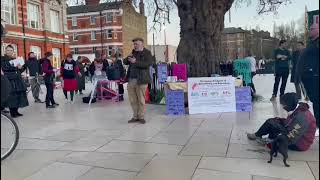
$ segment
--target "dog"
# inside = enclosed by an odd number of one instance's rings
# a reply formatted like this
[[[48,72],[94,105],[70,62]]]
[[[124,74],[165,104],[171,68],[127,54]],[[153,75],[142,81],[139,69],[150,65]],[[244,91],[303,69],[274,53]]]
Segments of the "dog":
[[[287,164],[288,154],[288,150],[289,140],[286,134],[280,134],[272,141],[271,145],[272,145],[270,152],[270,161],[269,159],[268,163],[272,163],[273,157],[277,157],[278,151],[283,157],[283,162],[286,167],[291,167],[289,166],[291,165]]]

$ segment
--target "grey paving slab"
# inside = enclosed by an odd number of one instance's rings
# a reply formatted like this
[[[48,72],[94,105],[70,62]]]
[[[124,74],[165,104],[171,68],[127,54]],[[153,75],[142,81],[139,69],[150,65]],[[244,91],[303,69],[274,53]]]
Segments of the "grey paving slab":
[[[252,176],[248,174],[235,173],[229,172],[215,171],[211,170],[197,169],[192,179],[193,180],[252,180]]]
[[[108,169],[100,168],[92,168],[86,173],[78,178],[76,179],[79,180],[132,180],[137,174],[138,173],[132,172],[121,171]]]

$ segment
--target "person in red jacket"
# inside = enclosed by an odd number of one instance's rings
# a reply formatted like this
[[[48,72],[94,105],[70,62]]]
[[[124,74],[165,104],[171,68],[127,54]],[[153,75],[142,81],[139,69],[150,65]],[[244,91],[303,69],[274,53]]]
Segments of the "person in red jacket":
[[[283,133],[283,129],[286,129],[289,142],[289,149],[296,151],[304,151],[308,150],[313,143],[315,136],[316,126],[316,122],[315,118],[309,110],[309,105],[305,103],[299,103],[297,93],[285,93],[280,99],[280,103],[287,112],[293,112],[286,118],[272,118],[267,120],[259,129],[256,133],[252,134],[247,134],[248,139],[253,140],[257,140],[261,142],[263,136],[268,135],[268,137],[271,141],[277,137],[281,133]]]
[[[68,102],[68,97],[67,92],[70,92],[70,99],[73,104],[74,92],[78,89],[77,86],[77,81],[76,77],[81,75],[79,68],[77,65],[76,61],[72,59],[72,54],[68,54],[65,61],[61,64],[60,72],[61,74],[61,79],[63,83],[63,91],[66,99]]]

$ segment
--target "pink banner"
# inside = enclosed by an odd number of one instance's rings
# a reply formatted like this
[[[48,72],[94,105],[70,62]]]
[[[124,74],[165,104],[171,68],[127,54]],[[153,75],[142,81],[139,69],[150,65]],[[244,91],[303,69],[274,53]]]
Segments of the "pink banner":
[[[188,81],[187,80],[187,65],[185,64],[174,64],[173,66],[173,70],[172,74],[173,76],[177,76],[178,80]]]

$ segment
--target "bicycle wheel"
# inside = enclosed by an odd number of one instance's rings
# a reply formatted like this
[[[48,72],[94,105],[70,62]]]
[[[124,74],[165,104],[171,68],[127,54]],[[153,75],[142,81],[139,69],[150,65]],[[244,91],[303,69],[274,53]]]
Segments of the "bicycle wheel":
[[[18,127],[16,123],[12,118],[5,114],[1,113],[1,160],[3,160],[7,158],[15,149],[18,143],[19,137],[19,132]]]

